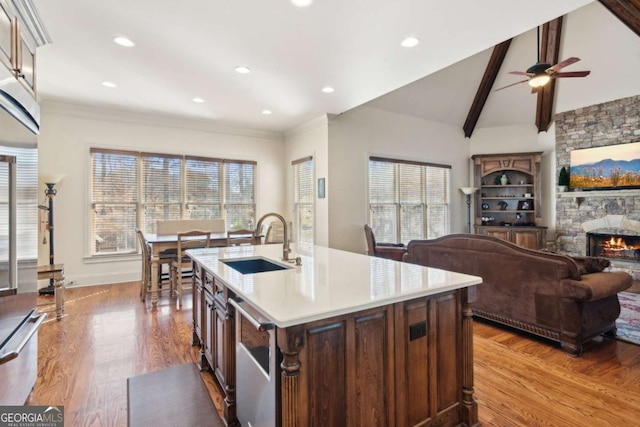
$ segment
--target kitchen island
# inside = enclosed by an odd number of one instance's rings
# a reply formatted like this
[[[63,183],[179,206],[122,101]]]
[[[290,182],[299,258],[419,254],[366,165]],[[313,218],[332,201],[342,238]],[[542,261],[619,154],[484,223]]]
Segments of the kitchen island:
[[[477,406],[473,396],[473,364],[471,302],[482,278],[316,246],[307,253],[299,252],[300,266],[281,261],[282,247],[278,244],[191,250],[187,252],[194,262],[193,307],[194,318],[193,343],[201,345],[200,367],[212,370],[225,395],[224,420],[229,425],[237,425],[239,413],[242,423],[249,424],[243,417],[257,417],[268,425],[297,426],[351,426],[478,425]],[[266,347],[266,359],[256,356],[253,364],[246,362],[243,350],[253,354]],[[259,405],[272,399],[266,406],[273,417],[264,422]],[[263,375],[246,376],[252,365],[261,365]],[[268,376],[265,391],[260,384]],[[274,268],[279,270],[259,272],[252,271]]]

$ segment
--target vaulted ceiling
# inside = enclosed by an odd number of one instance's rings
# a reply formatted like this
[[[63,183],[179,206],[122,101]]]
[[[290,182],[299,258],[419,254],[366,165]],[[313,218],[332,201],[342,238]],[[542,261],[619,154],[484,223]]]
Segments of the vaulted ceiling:
[[[493,128],[511,126],[529,126],[539,132],[547,130],[554,119],[552,114],[640,94],[640,48],[640,39],[638,35],[639,1],[605,0],[591,3],[556,19],[542,23],[549,31],[542,35],[547,41],[542,44],[553,65],[556,55],[561,60],[574,56],[582,60],[566,68],[562,71],[591,70],[589,77],[560,79],[538,94],[531,92],[531,88],[525,83],[497,91],[495,89],[521,81],[522,77],[509,74],[513,70],[523,71],[537,61],[537,31],[536,27],[432,74],[367,103],[369,107],[443,123],[458,127],[469,137],[477,128]]]
[[[510,46],[510,39],[495,46],[471,107],[463,126],[466,137],[471,137],[480,115]],[[541,26],[540,35],[540,62],[551,64],[556,64],[560,61],[559,54],[561,42],[563,17],[559,17]],[[599,0],[608,10],[637,35],[640,36],[640,1],[612,0]],[[556,80],[552,79],[544,88],[533,91],[537,94],[537,102],[535,123],[539,132],[546,132],[551,125],[553,118],[553,105]]]

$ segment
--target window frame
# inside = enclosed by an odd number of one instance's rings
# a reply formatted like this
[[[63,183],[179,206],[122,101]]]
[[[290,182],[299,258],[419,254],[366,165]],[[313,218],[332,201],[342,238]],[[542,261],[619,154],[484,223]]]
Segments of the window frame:
[[[310,247],[314,245],[315,241],[315,201],[316,197],[315,184],[315,163],[312,155],[291,161],[293,184],[292,182],[293,192],[293,218],[294,238],[297,244],[306,245]],[[300,201],[300,189],[299,182],[300,174],[298,169],[307,163],[311,170],[309,178],[311,180],[307,184],[310,189],[310,200],[306,200]],[[302,224],[302,217],[301,213],[304,208],[309,209],[311,213],[311,230],[310,241],[301,239],[303,233],[301,232]]]
[[[379,156],[369,154],[367,162],[368,190],[367,194],[368,210],[368,222],[371,226],[378,241],[393,243],[401,242],[407,244],[410,240],[418,238],[425,239],[439,237],[450,233],[451,227],[451,166],[449,165]],[[372,201],[372,162],[377,162],[391,164],[393,168],[392,199],[381,201]],[[420,166],[420,202],[402,202],[401,195],[403,189],[409,189],[411,185],[404,187],[401,177],[403,166],[409,167]],[[403,232],[408,228],[407,224],[403,225],[403,214],[407,208],[419,209],[420,215],[413,218],[421,218],[421,236],[403,236]],[[440,202],[430,201],[428,189],[431,181],[429,180],[430,170],[443,173],[444,189],[443,197]],[[389,226],[386,231],[381,229],[375,211],[382,209],[392,210],[390,229],[394,237],[389,239]],[[433,232],[434,225],[430,222],[433,209],[442,209],[446,212],[444,221],[436,225],[441,229],[441,233]]]
[[[208,210],[206,218],[197,217],[196,219],[227,219],[227,204],[225,198],[226,176],[223,170],[225,164],[236,164],[251,165],[250,189],[251,201],[243,203],[249,206],[253,217],[247,219],[246,223],[255,223],[258,162],[253,160],[240,160],[179,154],[163,153],[95,147],[89,147],[88,188],[88,211],[86,215],[88,235],[86,241],[88,246],[86,258],[95,260],[134,255],[141,253],[135,235],[135,229],[139,228],[146,232],[155,232],[155,219],[148,220],[144,210],[150,205],[167,204],[163,202],[156,202],[145,200],[144,163],[144,157],[159,157],[179,159],[180,163],[179,184],[180,202],[172,201],[167,205],[179,206],[179,219],[191,219],[192,205],[202,207],[201,213]],[[117,250],[106,252],[99,251],[96,246],[95,238],[97,234],[96,221],[94,215],[96,204],[104,204],[94,193],[96,186],[94,179],[94,157],[95,153],[112,154],[122,154],[135,157],[136,197],[135,202],[126,202],[126,206],[133,206],[135,219],[135,226],[130,232],[126,231],[135,243],[131,250]],[[208,161],[219,164],[217,172],[218,185],[211,185],[219,191],[219,198],[207,204],[207,196],[196,202],[189,199],[189,189],[189,161]],[[194,179],[195,187],[206,185],[206,180],[198,183]]]

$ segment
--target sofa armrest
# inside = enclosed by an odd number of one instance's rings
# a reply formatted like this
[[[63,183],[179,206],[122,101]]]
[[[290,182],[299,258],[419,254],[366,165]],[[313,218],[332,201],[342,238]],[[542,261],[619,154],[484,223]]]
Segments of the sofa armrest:
[[[615,272],[601,272],[582,275],[581,280],[563,279],[562,282],[561,297],[583,302],[595,301],[618,293],[627,289],[632,286],[633,279],[628,273],[617,271]]]
[[[403,256],[406,252],[405,247],[385,246],[376,246],[376,256],[379,257],[399,261],[403,261]]]

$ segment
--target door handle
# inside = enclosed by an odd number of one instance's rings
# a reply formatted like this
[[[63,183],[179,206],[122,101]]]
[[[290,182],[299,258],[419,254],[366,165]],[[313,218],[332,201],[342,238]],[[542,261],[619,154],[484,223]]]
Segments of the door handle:
[[[32,336],[36,333],[42,322],[46,319],[47,315],[46,313],[40,313],[36,315],[33,315],[25,322],[23,324],[20,328],[21,329],[28,326],[26,325],[31,325],[29,330],[25,337],[23,338],[13,350],[0,354],[0,365],[8,362],[18,357],[20,353]]]
[[[239,299],[229,298],[228,300],[231,305],[259,331],[262,332],[273,329],[275,325],[269,321],[262,321],[255,318],[260,317],[259,313],[258,313],[245,302]]]

